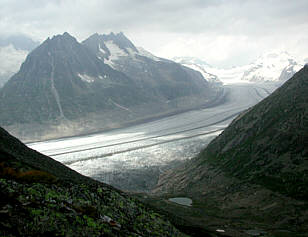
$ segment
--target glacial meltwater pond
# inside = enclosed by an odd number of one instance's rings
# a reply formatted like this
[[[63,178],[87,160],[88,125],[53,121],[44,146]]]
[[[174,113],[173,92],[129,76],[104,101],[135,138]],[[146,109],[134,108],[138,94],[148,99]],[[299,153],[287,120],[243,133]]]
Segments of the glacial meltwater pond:
[[[169,198],[168,200],[175,203],[186,206],[191,206],[192,204],[192,200],[190,198],[184,197],[177,197],[173,198]]]
[[[28,144],[29,147],[49,156],[82,174],[114,186],[125,191],[148,191],[155,187],[162,172],[196,156],[212,140],[223,131],[223,130],[236,116],[244,110],[254,105],[269,94],[268,90],[260,85],[248,84],[230,85],[226,87],[226,100],[221,104],[210,108],[190,111],[172,116],[126,128],[96,134],[66,138]]]

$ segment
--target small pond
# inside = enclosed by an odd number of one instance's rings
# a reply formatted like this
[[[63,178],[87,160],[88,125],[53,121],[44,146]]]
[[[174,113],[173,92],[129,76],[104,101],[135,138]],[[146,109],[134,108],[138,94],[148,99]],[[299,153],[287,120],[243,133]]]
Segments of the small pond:
[[[169,198],[168,200],[175,203],[186,206],[191,206],[192,204],[192,200],[190,198],[182,197],[177,197],[173,198]]]

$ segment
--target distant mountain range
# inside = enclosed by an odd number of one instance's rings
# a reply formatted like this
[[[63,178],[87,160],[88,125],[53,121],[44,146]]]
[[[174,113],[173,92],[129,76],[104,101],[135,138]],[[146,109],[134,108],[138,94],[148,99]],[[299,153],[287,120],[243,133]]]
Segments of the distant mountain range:
[[[217,87],[212,88],[199,72],[168,60],[160,59],[143,50],[138,49],[127,39],[123,33],[104,35],[94,34],[82,43],[67,33],[47,39],[29,54],[19,70],[5,85],[0,91],[0,124],[19,137],[24,138],[29,136],[33,139],[41,139],[97,131],[103,129],[118,127],[142,119],[146,119],[217,103],[223,90]]]
[[[279,53],[270,53],[263,55],[260,57],[244,71],[244,73],[241,79],[249,81],[281,81],[283,82],[289,79],[298,71],[305,65],[300,62],[286,52],[281,52]]]
[[[13,45],[10,45],[1,47],[0,48],[0,89],[4,84],[4,83],[8,81],[10,77],[18,71],[22,63],[25,59],[28,53],[28,51],[15,49]]]
[[[300,236],[308,231],[307,199],[308,193],[308,128],[307,124],[308,112],[308,66],[305,66],[282,86],[264,100],[241,114],[195,158],[180,167],[166,173],[161,179],[155,193],[167,197],[172,196],[189,197],[196,203],[194,212],[185,212],[185,219],[194,220],[195,224],[205,223],[209,226],[221,225],[228,236],[240,236],[251,233],[263,234],[268,232],[270,236],[283,236],[284,231],[289,230],[289,236]],[[183,217],[182,212],[175,208],[178,215]],[[172,208],[168,207],[170,211],[174,212]]]
[[[8,37],[0,37],[0,89],[4,84],[5,82],[9,80],[10,77],[18,71],[22,63],[25,59],[28,53],[40,44],[34,41],[30,38],[26,36],[22,35],[13,35]]]
[[[212,74],[207,71],[209,69],[207,68],[212,68],[212,66],[204,61],[200,59],[193,57],[175,57],[172,59],[176,62],[200,72],[207,81],[211,83],[216,83],[220,84],[222,83],[219,79],[217,75]]]
[[[20,34],[18,35],[12,35],[4,37],[5,36],[0,36],[0,47],[5,47],[11,45],[17,50],[30,51],[32,50],[39,45],[39,42],[35,41],[28,36]]]
[[[282,83],[291,78],[298,70],[304,66],[304,62],[296,59],[292,56],[286,52],[272,52],[261,55],[255,62],[250,64],[242,66],[235,67],[228,69],[224,69],[216,68],[201,60],[196,58],[188,57],[177,57],[173,59],[177,62],[195,69],[206,75],[209,74],[211,79],[216,81],[221,80],[226,83],[246,81],[251,82],[277,82]]]

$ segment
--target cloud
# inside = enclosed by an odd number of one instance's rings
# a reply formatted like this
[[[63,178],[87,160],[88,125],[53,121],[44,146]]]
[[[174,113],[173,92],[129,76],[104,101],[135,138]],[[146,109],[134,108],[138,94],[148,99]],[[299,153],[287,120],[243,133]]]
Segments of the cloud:
[[[140,0],[90,0],[86,1],[80,0],[34,0],[30,1],[22,0],[2,0],[0,4],[0,32],[7,35],[15,33],[21,33],[29,35],[35,39],[42,40],[50,36],[68,31],[80,40],[84,39],[94,32],[103,33],[122,31],[130,37],[133,41],[160,56],[180,55],[187,54],[204,58],[216,64],[225,65],[240,64],[251,59],[264,50],[279,46],[292,50],[302,56],[308,53],[307,44],[297,44],[305,39],[308,34],[308,0],[291,1],[283,0],[247,0],[154,0],[150,1]]]

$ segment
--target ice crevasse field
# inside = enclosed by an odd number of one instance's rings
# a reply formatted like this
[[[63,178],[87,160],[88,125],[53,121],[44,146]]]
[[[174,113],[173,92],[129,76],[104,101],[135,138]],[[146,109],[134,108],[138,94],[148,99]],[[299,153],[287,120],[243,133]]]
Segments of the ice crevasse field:
[[[266,83],[234,83],[225,86],[225,98],[224,102],[217,106],[209,108],[191,111],[167,117],[154,121],[129,127],[96,134],[26,144],[31,148],[49,156],[77,171],[84,175],[89,176],[124,190],[133,191],[148,191],[155,186],[161,173],[168,168],[173,167],[179,164],[183,161],[194,157],[213,139],[222,132],[225,127],[240,113],[258,102],[270,94],[275,88],[274,84]]]

